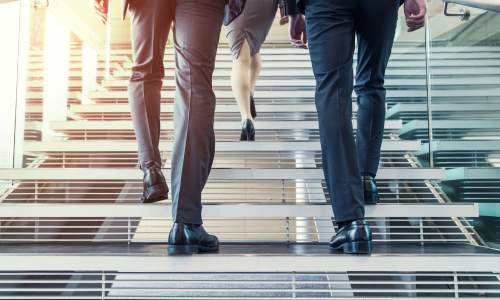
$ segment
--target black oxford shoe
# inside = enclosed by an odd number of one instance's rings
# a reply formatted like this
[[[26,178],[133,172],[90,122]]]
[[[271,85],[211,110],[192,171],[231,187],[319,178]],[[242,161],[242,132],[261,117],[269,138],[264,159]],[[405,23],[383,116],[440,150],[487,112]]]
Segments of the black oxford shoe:
[[[217,237],[213,235],[209,235],[205,230],[202,225],[195,225],[180,223],[174,223],[169,235],[168,248],[168,254],[194,254],[200,251],[215,251],[219,249],[219,242]]]
[[[253,123],[250,119],[247,119],[243,122],[241,135],[240,140],[241,141],[255,141],[255,129]]]
[[[363,185],[364,195],[365,204],[376,204],[380,202],[380,201],[376,184],[374,177],[367,175],[363,175],[364,176],[361,176]]]
[[[347,254],[370,254],[372,251],[372,234],[370,229],[365,220],[357,220],[343,226],[332,238],[330,242],[330,246],[331,250],[338,251],[342,251]]]
[[[164,176],[160,168],[156,165],[154,161],[150,161],[142,164],[142,169],[145,170],[143,181],[143,195],[141,199],[141,203],[151,203],[163,200],[168,199],[168,195],[169,189]]]

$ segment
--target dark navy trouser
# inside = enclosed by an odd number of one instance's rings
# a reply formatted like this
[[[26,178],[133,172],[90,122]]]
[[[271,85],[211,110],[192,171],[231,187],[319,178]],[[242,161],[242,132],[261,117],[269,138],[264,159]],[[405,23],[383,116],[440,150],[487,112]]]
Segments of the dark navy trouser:
[[[364,218],[364,203],[360,171],[376,174],[378,167],[385,120],[385,94],[384,81],[385,71],[391,52],[398,18],[399,0],[305,0],[305,13],[311,60],[317,84],[315,97],[318,114],[324,173],[336,221],[341,222]],[[354,138],[352,122],[353,58],[355,46],[355,35],[358,41],[358,54],[355,91],[358,97],[357,125],[356,142]]]

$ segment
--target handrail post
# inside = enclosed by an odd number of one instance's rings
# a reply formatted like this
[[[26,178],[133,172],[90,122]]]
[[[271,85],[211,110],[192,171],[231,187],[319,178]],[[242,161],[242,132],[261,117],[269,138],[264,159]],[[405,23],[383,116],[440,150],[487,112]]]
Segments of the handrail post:
[[[431,96],[431,85],[430,62],[430,32],[429,19],[426,13],[425,20],[425,50],[426,72],[426,77],[427,99],[427,105],[428,127],[428,134],[429,156],[429,167],[434,167],[433,146],[433,136],[432,119]]]

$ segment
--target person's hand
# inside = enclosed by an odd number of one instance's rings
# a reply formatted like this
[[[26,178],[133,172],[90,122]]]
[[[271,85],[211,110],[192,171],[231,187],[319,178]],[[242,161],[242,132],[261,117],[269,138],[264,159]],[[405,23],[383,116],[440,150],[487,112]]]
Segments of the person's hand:
[[[31,7],[35,10],[39,9],[37,8],[40,7],[48,7],[49,5],[49,0],[32,0],[31,3]]]
[[[409,28],[408,27],[408,32],[412,32],[424,27],[426,11],[427,11],[425,1],[423,0],[405,0],[404,5],[404,11],[406,19],[406,24]]]
[[[106,25],[108,18],[108,7],[109,3],[107,2],[110,0],[90,0],[90,3],[91,9],[93,13],[100,22],[104,25]]]
[[[296,14],[294,15],[290,15],[289,33],[291,42],[293,46],[297,48],[308,49],[307,45],[307,41],[306,24],[304,16],[300,14]]]
[[[281,16],[280,21],[280,25],[283,25],[288,23],[289,21],[289,17],[285,15],[284,8],[285,7],[280,7],[280,14]]]

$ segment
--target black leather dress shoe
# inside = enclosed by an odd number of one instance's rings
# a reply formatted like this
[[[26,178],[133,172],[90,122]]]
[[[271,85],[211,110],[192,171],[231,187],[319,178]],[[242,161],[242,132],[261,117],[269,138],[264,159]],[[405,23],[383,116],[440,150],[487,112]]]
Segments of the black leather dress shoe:
[[[380,202],[380,201],[376,184],[374,177],[367,175],[363,175],[364,176],[361,176],[363,185],[364,195],[365,204],[376,204]]]
[[[243,123],[241,137],[240,136],[240,141],[255,141],[255,129],[253,123],[250,119],[246,119]]]
[[[143,195],[141,199],[141,203],[151,203],[163,200],[168,199],[168,195],[169,189],[164,176],[161,170],[161,168],[156,165],[154,161],[150,161],[143,164],[142,168],[145,172],[143,180]]]
[[[209,235],[204,229],[202,225],[195,225],[180,223],[174,223],[169,235],[168,254],[194,254],[200,251],[215,251],[219,249],[219,242],[217,237],[213,235]]]
[[[342,251],[348,254],[370,254],[372,251],[372,234],[370,229],[365,220],[357,220],[343,226],[338,232],[337,234],[333,236],[330,242],[330,246],[331,250],[338,251]]]
[[[256,110],[255,103],[252,93],[250,93],[250,109],[252,118],[256,118],[257,116]]]

